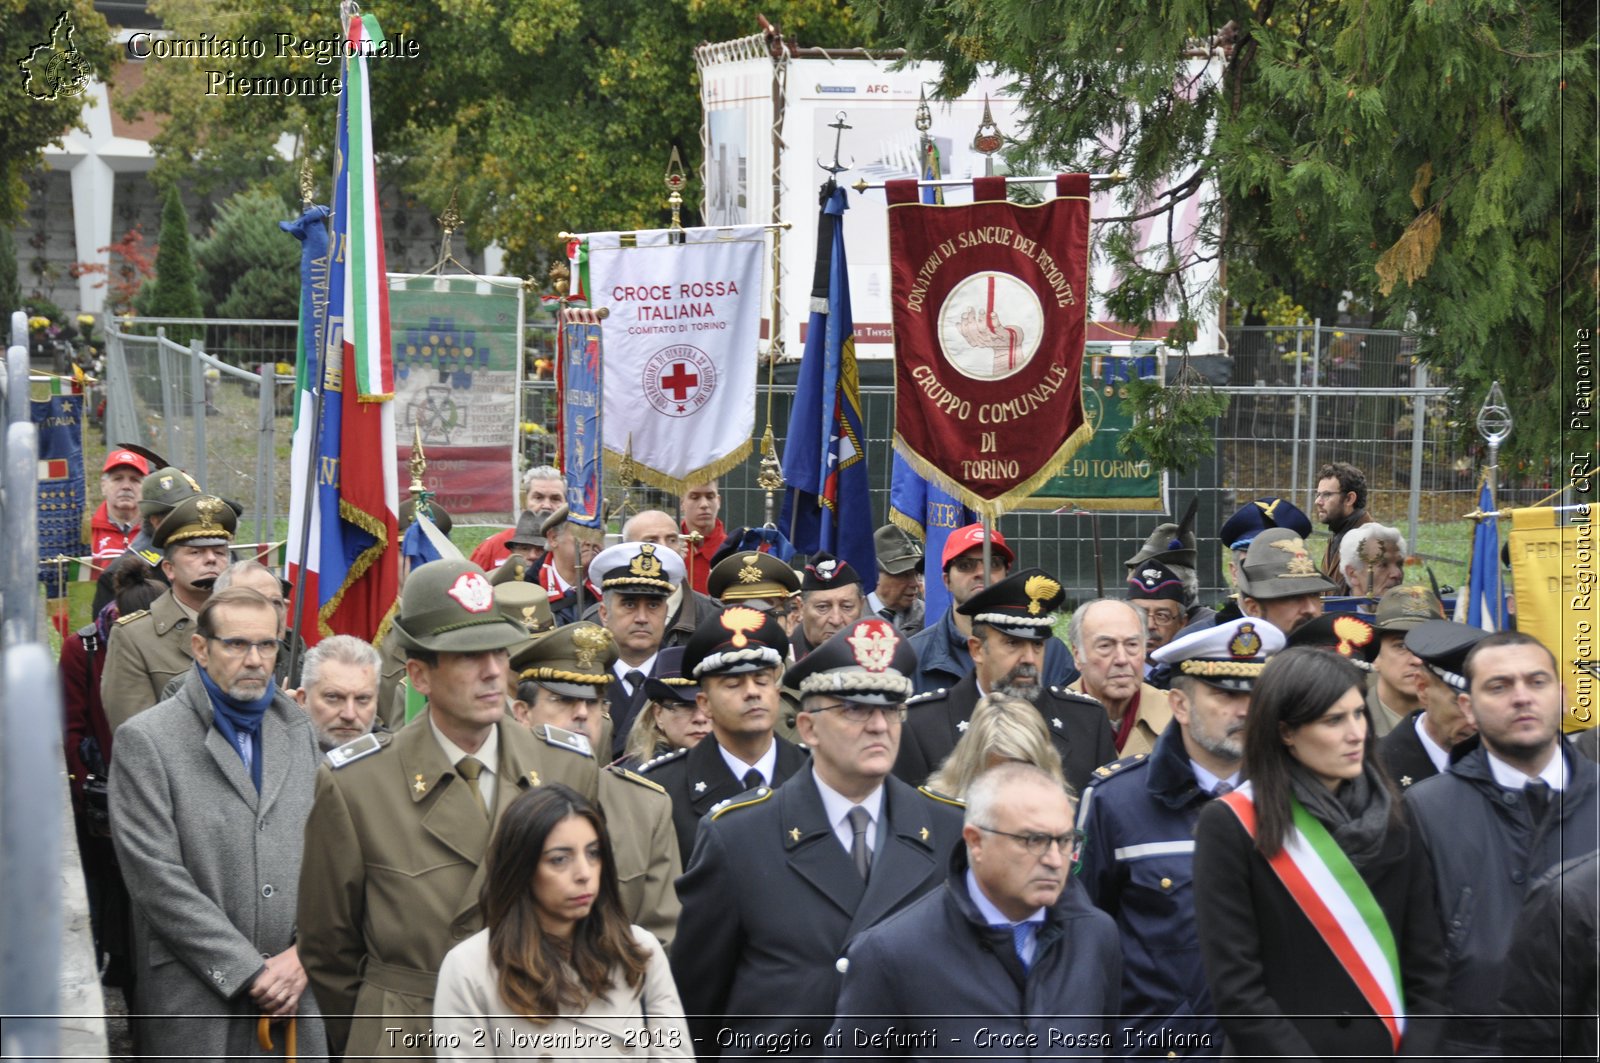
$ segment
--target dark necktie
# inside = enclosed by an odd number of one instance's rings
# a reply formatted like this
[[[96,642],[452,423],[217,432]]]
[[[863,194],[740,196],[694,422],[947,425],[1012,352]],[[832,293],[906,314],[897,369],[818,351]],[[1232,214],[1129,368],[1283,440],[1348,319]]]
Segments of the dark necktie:
[[[860,805],[851,808],[847,815],[853,834],[851,849],[851,855],[857,871],[864,880],[868,877],[872,858],[872,853],[866,838],[871,822],[870,814]]]
[[[642,672],[636,669],[632,669],[625,674],[624,678],[629,687],[629,693],[630,697],[636,695],[639,691],[646,677]]]
[[[1025,922],[1024,923],[1014,924],[1011,928],[1013,936],[1015,951],[1025,971],[1031,966],[1025,952],[1032,933],[1032,924]]]
[[[1222,780],[1217,783],[1212,792],[1215,797],[1222,797],[1234,790],[1234,786],[1225,780]]]
[[[892,623],[894,620],[895,615],[892,609],[886,607],[879,610],[878,615],[883,619]]]
[[[1549,809],[1552,796],[1551,788],[1548,783],[1541,779],[1535,779],[1526,784],[1523,793],[1531,814],[1533,823],[1536,827],[1541,824]]]
[[[752,790],[765,785],[765,779],[759,770],[751,768],[744,775],[742,781],[743,785],[746,790]]]
[[[456,765],[457,772],[467,782],[468,788],[475,802],[487,820],[490,816],[479,785],[479,778],[483,768],[483,764],[472,756],[465,756]]]

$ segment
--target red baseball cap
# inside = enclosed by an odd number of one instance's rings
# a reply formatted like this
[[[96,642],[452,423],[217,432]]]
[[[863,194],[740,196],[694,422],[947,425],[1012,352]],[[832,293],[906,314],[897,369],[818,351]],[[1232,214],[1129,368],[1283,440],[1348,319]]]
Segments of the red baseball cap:
[[[148,475],[150,471],[149,463],[144,457],[132,451],[120,449],[109,452],[101,472],[108,472],[112,469],[119,466],[130,466],[136,469],[143,475]]]
[[[985,536],[984,526],[979,522],[958,529],[950,534],[946,540],[941,558],[941,571],[949,566],[955,558],[975,547],[981,549]],[[1004,558],[1008,566],[1015,562],[1015,557],[1000,531],[988,532],[993,553]]]

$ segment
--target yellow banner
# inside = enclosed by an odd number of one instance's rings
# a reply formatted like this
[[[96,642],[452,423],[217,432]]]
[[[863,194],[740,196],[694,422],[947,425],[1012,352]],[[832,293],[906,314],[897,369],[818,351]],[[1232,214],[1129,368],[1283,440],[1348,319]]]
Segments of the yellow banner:
[[[1509,542],[1518,629],[1539,639],[1558,658],[1568,709],[1562,725],[1567,733],[1594,727],[1600,708],[1600,680],[1593,671],[1600,663],[1595,642],[1600,633],[1600,565],[1592,507],[1580,506],[1564,513],[1548,507],[1513,510]]]

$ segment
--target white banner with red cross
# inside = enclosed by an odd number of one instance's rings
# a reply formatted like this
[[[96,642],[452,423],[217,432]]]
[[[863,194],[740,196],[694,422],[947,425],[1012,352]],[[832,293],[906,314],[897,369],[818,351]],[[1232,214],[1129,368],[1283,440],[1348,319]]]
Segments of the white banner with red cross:
[[[641,481],[675,492],[722,475],[749,455],[754,424],[758,342],[763,299],[761,278],[767,239],[759,228],[727,230],[700,229],[588,234],[588,293],[592,304],[610,310],[604,324],[603,442],[609,466],[631,457],[633,475]]]

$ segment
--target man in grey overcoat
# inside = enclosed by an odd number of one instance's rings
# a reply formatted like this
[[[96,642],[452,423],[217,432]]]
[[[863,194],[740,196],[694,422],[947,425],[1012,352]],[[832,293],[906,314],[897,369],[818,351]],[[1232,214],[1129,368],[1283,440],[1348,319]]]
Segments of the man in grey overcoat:
[[[256,591],[237,586],[215,594],[200,610],[191,640],[195,664],[177,694],[131,719],[121,728],[109,787],[112,836],[134,909],[135,937],[137,1037],[142,1056],[212,1058],[258,1055],[257,1020],[265,1014],[277,1023],[296,1016],[300,1059],[314,1058],[327,1052],[322,1024],[298,958],[294,932],[305,821],[311,809],[320,754],[309,718],[271,679],[279,636],[276,610]],[[271,1037],[281,1054],[286,1031],[275,1024]]]

